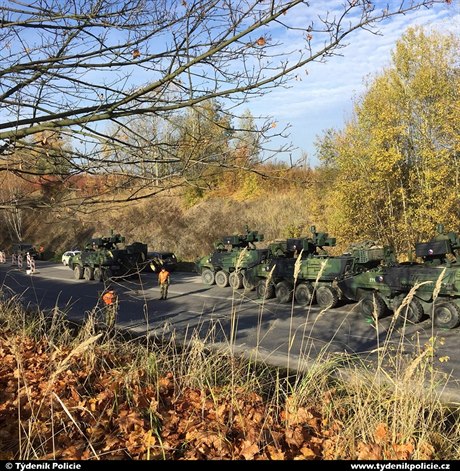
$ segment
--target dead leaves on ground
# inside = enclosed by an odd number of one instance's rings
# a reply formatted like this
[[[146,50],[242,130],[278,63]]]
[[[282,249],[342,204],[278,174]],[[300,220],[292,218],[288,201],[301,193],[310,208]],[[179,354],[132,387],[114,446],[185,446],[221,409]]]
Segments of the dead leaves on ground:
[[[179,459],[192,460],[211,459],[282,460],[291,459],[312,460],[337,458],[336,454],[343,424],[325,419],[316,408],[299,407],[289,397],[283,410],[276,409],[255,393],[239,387],[232,391],[183,388],[177,394],[173,375],[169,373],[156,379],[155,384],[145,380],[145,372],[127,369],[129,359],[123,358],[123,364],[115,365],[112,353],[106,361],[112,368],[94,368],[94,364],[83,353],[75,353],[69,348],[53,348],[44,341],[36,342],[31,339],[2,335],[0,339],[0,456],[4,459],[20,458],[19,451],[39,459]],[[395,459],[410,459],[414,448],[412,444],[391,444],[386,424],[380,424],[376,429],[374,443],[358,443],[357,456],[340,456],[341,459],[376,459],[389,458],[388,449]],[[95,353],[102,359],[106,353],[102,350]]]

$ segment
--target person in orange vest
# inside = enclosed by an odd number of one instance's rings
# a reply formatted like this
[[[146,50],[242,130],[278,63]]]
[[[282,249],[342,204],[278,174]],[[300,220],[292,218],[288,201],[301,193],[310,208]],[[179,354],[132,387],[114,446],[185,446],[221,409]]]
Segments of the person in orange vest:
[[[109,290],[105,292],[102,298],[104,302],[105,305],[112,305],[116,303],[117,297],[116,292],[113,290]]]
[[[115,325],[116,316],[118,299],[117,293],[113,290],[108,290],[102,295],[102,300],[105,306],[105,314],[106,320],[105,318],[106,323],[109,328],[113,328]]]
[[[160,291],[161,297],[158,299],[162,300],[166,300],[167,298],[168,290],[170,282],[170,274],[163,265],[158,275],[158,282],[160,287]]]

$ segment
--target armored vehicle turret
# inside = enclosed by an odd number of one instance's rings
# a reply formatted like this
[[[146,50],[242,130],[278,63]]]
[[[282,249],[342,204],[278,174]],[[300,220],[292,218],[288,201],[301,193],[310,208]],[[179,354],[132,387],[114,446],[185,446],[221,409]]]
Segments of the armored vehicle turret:
[[[118,234],[114,234],[112,230],[110,236],[94,238],[86,244],[85,249],[71,259],[69,266],[74,272],[74,279],[94,280],[98,281],[110,279],[113,276],[118,277],[127,276],[143,269],[147,258],[147,245],[139,242],[135,242],[129,245],[125,245],[125,238]]]
[[[233,289],[238,289],[244,286],[246,290],[255,288],[249,281],[246,276],[246,271],[250,268],[258,264],[263,260],[267,258],[268,253],[267,249],[258,249],[255,243],[263,241],[264,236],[256,231],[251,231],[246,226],[246,233],[241,235],[233,235],[225,236],[219,241],[215,243],[215,251],[210,254],[198,259],[195,263],[196,272],[201,275],[203,283],[210,285],[215,284],[220,287],[225,287],[230,285]]]

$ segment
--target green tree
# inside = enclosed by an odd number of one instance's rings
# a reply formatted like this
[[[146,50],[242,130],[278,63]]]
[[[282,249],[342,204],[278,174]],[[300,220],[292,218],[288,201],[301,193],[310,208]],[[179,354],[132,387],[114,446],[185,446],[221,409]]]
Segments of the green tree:
[[[35,171],[38,175],[44,176],[49,175],[66,177],[71,172],[72,168],[71,160],[73,155],[71,147],[64,134],[64,130],[55,132],[49,132],[45,131],[37,134],[32,137],[29,152],[28,150],[29,160],[29,164],[35,160],[35,164],[29,165],[30,169]],[[35,159],[30,157],[35,156]]]
[[[175,143],[178,160],[176,168],[189,182],[195,182],[199,185],[213,186],[224,168],[231,165],[231,154],[229,146],[232,133],[232,126],[230,117],[223,112],[221,104],[215,100],[211,100],[188,109],[181,115],[174,118],[173,123],[175,130]]]
[[[261,136],[255,120],[252,114],[249,110],[246,110],[239,119],[233,138],[233,145],[235,149],[235,156],[240,161],[242,166],[249,166],[255,164],[260,163],[261,159],[262,146],[261,145]]]

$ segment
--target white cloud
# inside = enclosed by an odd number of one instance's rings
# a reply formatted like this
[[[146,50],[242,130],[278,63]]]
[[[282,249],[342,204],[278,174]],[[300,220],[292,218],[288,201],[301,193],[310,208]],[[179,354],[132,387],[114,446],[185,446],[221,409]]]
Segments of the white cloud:
[[[309,154],[311,162],[315,164],[313,140],[325,129],[330,127],[341,128],[352,113],[353,99],[364,92],[364,78],[377,74],[391,62],[391,53],[397,41],[410,25],[421,25],[443,30],[455,30],[460,33],[460,9],[450,6],[428,9],[424,8],[406,15],[400,15],[390,18],[378,25],[382,35],[375,35],[363,30],[358,31],[347,39],[349,44],[339,52],[343,55],[330,58],[326,64],[312,63],[307,66],[308,74],[300,73],[301,81],[293,81],[290,88],[280,88],[272,91],[264,97],[254,100],[249,107],[255,115],[273,116],[281,128],[289,123],[291,127],[291,139],[294,145],[300,148],[295,155],[300,156],[302,149]],[[319,10],[315,10],[318,3],[313,2],[310,12],[306,8],[301,15],[296,16],[295,22],[300,26],[307,24],[308,18],[307,14],[312,12],[316,15]],[[294,40],[294,34],[290,39]]]

